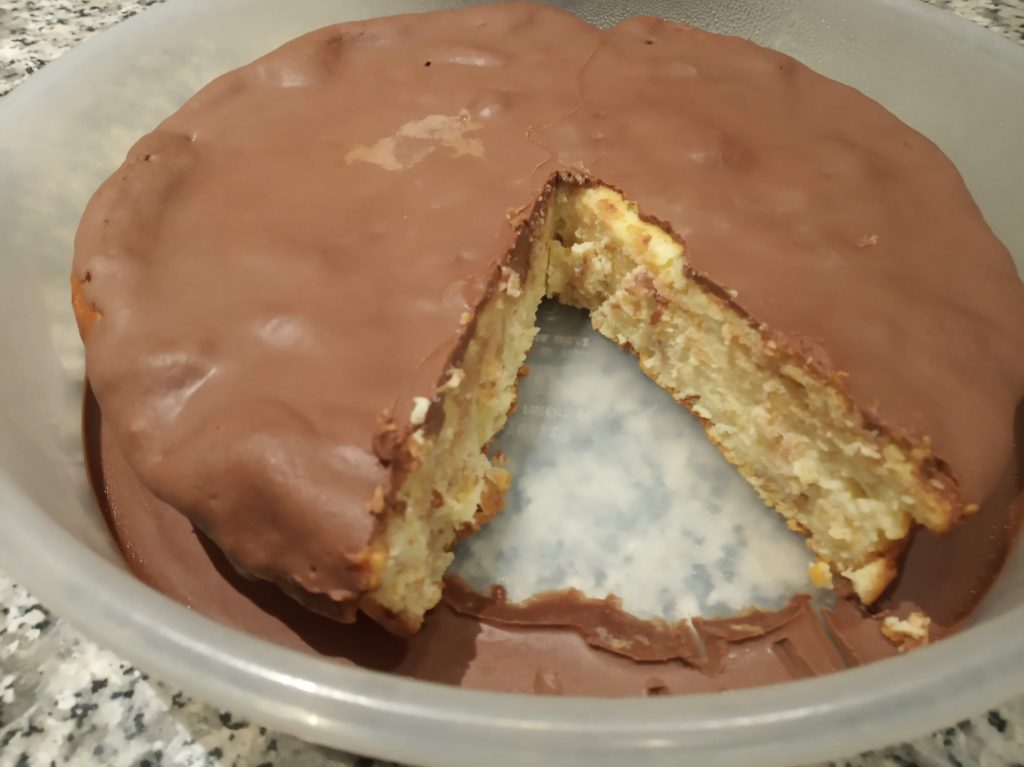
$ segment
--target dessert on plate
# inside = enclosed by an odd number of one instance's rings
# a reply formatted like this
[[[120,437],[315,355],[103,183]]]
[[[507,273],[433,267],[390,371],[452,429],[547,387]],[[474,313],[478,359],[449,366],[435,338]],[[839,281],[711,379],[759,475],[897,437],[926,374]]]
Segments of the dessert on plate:
[[[487,449],[515,406],[517,377],[535,336],[536,307],[547,297],[588,310],[596,331],[635,353],[644,372],[700,419],[710,439],[820,559],[811,572],[819,586],[839,578],[865,606],[876,602],[897,576],[902,554],[918,529],[942,533],[987,504],[1007,505],[1007,486],[1016,487],[1014,416],[1024,388],[1024,290],[1006,248],[991,233],[954,166],[935,145],[864,95],[756,44],[653,18],[633,18],[605,31],[548,6],[514,3],[342,24],[311,33],[211,83],[138,143],[90,202],[77,235],[72,280],[73,305],[85,345],[88,377],[114,444],[145,492],[187,517],[242,575],[271,582],[314,612],[348,623],[361,611],[394,633],[413,634],[440,599],[453,544],[500,511],[511,475]],[[899,617],[889,627],[921,626]]]

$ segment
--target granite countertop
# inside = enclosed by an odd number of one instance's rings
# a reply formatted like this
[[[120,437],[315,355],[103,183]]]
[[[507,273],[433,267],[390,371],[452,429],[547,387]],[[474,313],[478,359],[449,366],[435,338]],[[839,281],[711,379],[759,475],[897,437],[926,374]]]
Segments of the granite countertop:
[[[343,765],[369,767],[375,761],[305,743],[220,711],[160,683],[85,638],[0,572],[0,767],[29,767],[33,765],[94,764],[153,766],[160,765],[249,767]],[[0,0],[0,96],[79,41],[162,0]],[[851,767],[901,767],[943,765],[957,767],[1024,767],[1024,696],[1017,700],[912,742],[835,763]],[[1024,0],[926,0],[1019,42],[1024,43]]]

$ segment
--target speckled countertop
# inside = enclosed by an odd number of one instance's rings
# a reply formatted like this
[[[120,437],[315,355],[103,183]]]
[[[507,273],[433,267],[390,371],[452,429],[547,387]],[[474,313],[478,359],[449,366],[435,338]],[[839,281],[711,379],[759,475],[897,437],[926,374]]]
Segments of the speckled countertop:
[[[345,765],[369,767],[374,761],[305,743],[220,711],[164,685],[81,636],[0,572],[0,767],[31,767],[35,765],[179,765],[183,767],[247,767]],[[0,0],[0,96],[79,41],[162,0]],[[838,762],[849,767],[903,767],[941,765],[956,767],[1024,767],[1024,697],[922,739]],[[1024,43],[1024,0],[927,0],[1011,39]]]

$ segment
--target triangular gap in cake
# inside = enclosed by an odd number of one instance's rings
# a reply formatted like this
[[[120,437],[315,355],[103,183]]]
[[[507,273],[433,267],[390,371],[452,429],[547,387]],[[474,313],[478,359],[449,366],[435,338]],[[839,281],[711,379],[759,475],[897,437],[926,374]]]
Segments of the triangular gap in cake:
[[[618,189],[579,177],[555,176],[523,225],[515,251],[495,265],[483,303],[465,315],[465,337],[458,363],[446,370],[434,399],[418,399],[410,420],[413,428],[403,446],[407,458],[393,508],[384,510],[372,554],[378,586],[362,600],[363,609],[396,632],[416,631],[425,613],[441,599],[443,576],[453,557],[450,550],[458,538],[474,531],[501,509],[511,476],[501,462],[487,456],[488,448],[514,408],[517,378],[536,334],[536,310],[545,296],[588,311],[596,331],[637,355],[642,370],[701,421],[709,438],[792,530],[803,534],[819,559],[809,573],[817,586],[831,585],[833,573],[845,577],[865,605],[877,600],[897,573],[896,563],[915,522],[939,531],[949,528],[960,499],[953,479],[939,470],[928,445],[895,436],[854,405],[845,393],[841,373],[824,370],[746,314],[728,291],[689,267],[684,245],[667,226],[645,216]],[[443,424],[437,429],[425,428],[436,418]]]

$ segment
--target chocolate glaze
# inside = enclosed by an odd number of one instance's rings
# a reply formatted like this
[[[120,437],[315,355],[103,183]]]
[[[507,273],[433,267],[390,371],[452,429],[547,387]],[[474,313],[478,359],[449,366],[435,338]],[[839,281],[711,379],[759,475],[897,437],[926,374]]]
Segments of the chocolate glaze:
[[[769,651],[794,679],[818,675],[842,669],[843,662],[835,646],[829,642],[810,604],[808,595],[796,595],[785,608],[776,612],[752,611],[726,619],[709,620],[704,618],[693,618],[693,624],[704,649],[706,667],[709,672],[720,673],[730,665],[736,666],[740,652],[747,663],[756,663],[761,659],[749,656],[743,649],[747,640],[765,638],[769,640]],[[876,622],[867,618],[863,621],[867,635],[879,630]],[[794,632],[792,626],[801,626],[803,630]]]
[[[415,394],[430,396],[464,341],[462,318],[489,290],[496,262],[524,241],[523,218],[555,172],[568,171],[611,182],[686,240],[688,261],[809,364],[835,374],[871,425],[934,445],[936,476],[953,469],[966,502],[993,499],[1013,466],[1013,416],[1024,387],[1024,290],[1006,250],[990,232],[954,167],[933,144],[858,92],[752,43],[650,18],[635,18],[602,32],[568,14],[527,3],[342,24],[311,33],[210,84],[139,143],[91,201],[78,231],[74,269],[76,308],[86,342],[87,368],[119,448],[148,491],[189,516],[242,572],[274,580],[289,590],[346,607],[371,584],[363,556],[376,522],[367,505],[380,485],[394,491],[395,439],[372,442],[373,434],[401,435]],[[563,653],[582,639],[543,633]],[[1002,509],[993,504],[987,530],[1000,535]],[[488,641],[510,629],[488,627]]]
[[[877,622],[865,619],[865,609],[849,600],[839,600],[833,609],[823,612],[823,618],[830,635],[839,649],[845,663],[854,666],[893,656],[895,650],[893,644],[884,637],[879,630]]]
[[[522,602],[509,604],[504,587],[494,585],[487,596],[475,591],[459,577],[450,575],[446,579],[444,597],[446,604],[460,614],[474,616],[489,623],[504,626],[547,626],[573,629],[589,645],[640,661],[662,661],[678,659],[695,666],[703,666],[701,647],[688,622],[684,620],[673,624],[660,620],[642,620],[624,611],[620,600],[612,594],[601,600],[590,598],[574,588],[537,594]]]
[[[446,600],[428,615],[421,632],[410,638],[396,637],[364,616],[346,625],[309,611],[267,581],[246,579],[231,566],[217,547],[182,515],[147,491],[124,459],[90,392],[86,393],[83,429],[90,475],[102,512],[132,571],[146,583],[208,617],[289,648],[380,671],[474,688],[525,693],[615,696],[678,694],[759,686],[842,669],[842,660],[803,596],[777,613],[754,611],[728,619],[695,621],[696,633],[672,633],[677,645],[669,645],[664,623],[646,623],[622,612],[614,600],[589,600],[575,592],[554,592],[518,605],[487,598],[457,583],[446,590]],[[844,614],[856,644],[896,652],[878,633],[877,623],[854,611],[857,621]],[[598,636],[603,625],[610,635],[629,638],[639,651],[615,643],[598,650],[583,638]],[[669,659],[643,663],[630,656],[651,657],[637,637],[660,639]]]

